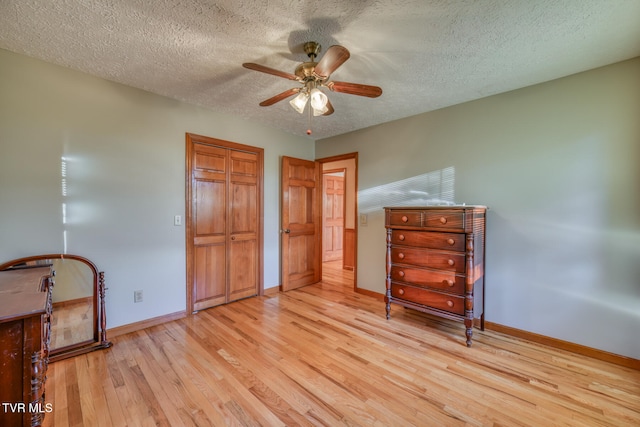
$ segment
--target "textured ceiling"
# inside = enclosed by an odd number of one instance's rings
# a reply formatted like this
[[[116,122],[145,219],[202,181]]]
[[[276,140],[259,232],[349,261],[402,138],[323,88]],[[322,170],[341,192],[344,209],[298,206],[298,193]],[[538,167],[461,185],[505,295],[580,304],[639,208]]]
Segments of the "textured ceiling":
[[[296,113],[285,100],[266,108],[258,103],[299,83],[242,68],[243,62],[254,62],[292,74],[297,64],[308,59],[301,48],[306,41],[317,41],[325,48],[338,43],[351,51],[351,58],[331,76],[336,80],[381,86],[384,94],[374,99],[345,94],[327,92],[336,112],[332,116],[312,118],[313,139],[324,138],[577,73],[640,55],[640,0],[322,0],[100,0],[0,0],[0,47],[141,89],[259,122],[299,135],[305,135],[309,117]]]

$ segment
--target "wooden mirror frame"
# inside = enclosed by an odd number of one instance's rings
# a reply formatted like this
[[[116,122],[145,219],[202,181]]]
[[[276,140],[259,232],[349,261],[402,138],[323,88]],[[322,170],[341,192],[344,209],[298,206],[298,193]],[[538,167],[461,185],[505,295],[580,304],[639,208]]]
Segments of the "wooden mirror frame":
[[[0,264],[0,271],[18,267],[27,263],[48,260],[61,259],[75,260],[84,263],[93,272],[93,339],[72,344],[56,349],[51,349],[49,356],[49,361],[53,362],[100,349],[111,347],[112,343],[107,340],[106,333],[105,290],[104,272],[98,270],[95,264],[88,259],[78,255],[62,254],[45,254],[16,259]]]

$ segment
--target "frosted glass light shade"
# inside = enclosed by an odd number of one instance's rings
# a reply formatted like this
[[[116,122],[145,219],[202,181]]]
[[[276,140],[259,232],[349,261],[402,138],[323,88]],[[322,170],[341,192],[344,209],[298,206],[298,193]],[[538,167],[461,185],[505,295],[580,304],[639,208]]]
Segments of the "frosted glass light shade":
[[[314,116],[319,116],[324,114],[328,111],[328,107],[325,105],[323,108],[319,109],[313,108],[313,105],[312,107]]]
[[[300,92],[296,97],[289,102],[290,104],[295,110],[301,114],[303,113],[305,106],[309,97],[309,95],[305,92]]]
[[[311,101],[311,106],[316,110],[321,110],[325,108],[328,101],[327,96],[323,92],[316,88],[312,89],[310,95]]]

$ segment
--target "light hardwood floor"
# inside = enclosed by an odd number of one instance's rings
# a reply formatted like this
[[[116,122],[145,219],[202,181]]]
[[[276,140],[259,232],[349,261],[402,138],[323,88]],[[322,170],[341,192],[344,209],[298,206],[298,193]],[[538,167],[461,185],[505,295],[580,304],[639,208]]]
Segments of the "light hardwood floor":
[[[361,426],[640,426],[640,372],[631,369],[517,339],[490,331],[475,331],[473,347],[466,348],[462,325],[434,319],[414,311],[393,306],[391,320],[385,320],[384,302],[353,292],[348,272],[333,271],[321,283],[274,296],[251,298],[200,312],[193,316],[114,338],[112,348],[53,363],[49,367],[46,401],[53,404],[53,412],[46,415],[44,426],[261,426],[336,425]]]

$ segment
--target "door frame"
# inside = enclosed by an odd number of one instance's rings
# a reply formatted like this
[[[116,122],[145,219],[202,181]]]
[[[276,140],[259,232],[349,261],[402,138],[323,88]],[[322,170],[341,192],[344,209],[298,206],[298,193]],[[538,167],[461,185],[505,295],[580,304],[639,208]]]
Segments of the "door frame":
[[[324,237],[324,223],[325,221],[324,196],[326,189],[324,186],[324,179],[325,175],[331,175],[337,173],[342,173],[343,182],[342,211],[342,222],[343,230],[342,234],[343,248],[342,250],[343,254],[341,258],[344,266],[344,240],[346,233],[345,229],[346,209],[346,193],[348,181],[346,178],[347,168],[337,168],[324,171],[323,169],[321,172],[323,183],[322,193],[321,214],[321,227],[323,235],[322,244],[323,246],[321,251],[322,253],[321,261],[324,262],[324,246],[325,242]]]
[[[344,160],[349,160],[353,159],[355,164],[355,170],[353,179],[354,191],[354,231],[355,235],[354,256],[353,283],[353,287],[354,291],[358,291],[357,271],[358,257],[358,223],[359,225],[358,216],[358,152],[353,152],[317,159],[315,160],[320,163],[322,168],[324,167],[324,163],[329,163]],[[345,172],[345,182],[349,181],[348,180]],[[345,195],[345,211],[346,209],[346,193]],[[321,210],[324,207],[320,206]]]
[[[193,243],[194,225],[192,216],[194,212],[193,187],[193,144],[198,143],[258,154],[258,214],[257,232],[258,240],[258,295],[264,295],[264,149],[257,147],[190,133],[185,133],[185,222],[186,266],[186,312],[188,316],[194,314],[193,288],[194,272],[194,247]]]

